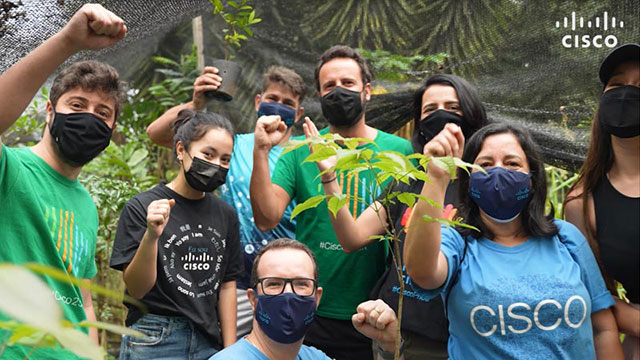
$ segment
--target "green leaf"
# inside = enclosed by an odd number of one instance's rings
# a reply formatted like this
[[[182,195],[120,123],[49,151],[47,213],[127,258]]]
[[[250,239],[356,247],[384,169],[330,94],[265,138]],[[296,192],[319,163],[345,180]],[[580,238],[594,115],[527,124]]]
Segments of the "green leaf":
[[[52,334],[61,345],[75,354],[81,357],[98,360],[103,360],[106,355],[105,350],[91,340],[87,334],[74,328],[64,327]]]
[[[336,155],[336,151],[332,148],[327,146],[317,146],[319,147],[314,147],[314,152],[312,153],[303,160],[303,163],[313,162],[325,160],[331,157]]]
[[[347,204],[349,199],[347,195],[340,193],[334,193],[332,197],[329,198],[328,204],[328,208],[329,210],[332,214],[334,218],[336,217],[337,213],[341,208]]]
[[[81,288],[87,289],[94,293],[102,295],[120,301],[125,301],[137,307],[143,311],[146,311],[146,306],[138,300],[128,295],[123,295],[121,292],[108,289],[98,285],[88,282],[86,282],[82,279],[70,276],[65,272],[53,267],[35,263],[27,263],[22,265],[28,269],[37,273],[48,276],[59,281],[75,285]]]
[[[457,172],[457,168],[455,163],[454,158],[449,156],[450,157],[435,157],[431,158],[431,160],[434,164],[442,169],[447,171],[452,179],[456,179]]]
[[[372,235],[367,238],[367,240],[374,240],[383,241],[387,239],[388,238],[384,235]]]
[[[410,208],[412,208],[415,203],[415,195],[417,194],[407,193],[399,193],[397,197],[399,201],[406,205]]]
[[[60,328],[60,322],[63,317],[62,311],[51,290],[44,281],[26,269],[21,266],[6,264],[0,265],[0,289],[2,289],[2,296],[0,296],[0,311],[12,318],[26,324],[35,326],[39,328],[51,330],[56,330]]]
[[[135,337],[140,338],[145,336],[145,334],[139,331],[135,330],[131,328],[109,323],[94,321],[89,321],[85,320],[77,324],[78,326],[83,327],[87,327],[101,329],[106,330],[113,333],[124,335],[129,335]]]
[[[142,161],[146,159],[148,155],[148,151],[144,148],[140,148],[135,151],[132,155],[127,162],[128,166],[130,167],[134,167],[141,163]]]
[[[238,4],[234,1],[230,1],[232,0],[228,1],[227,0],[227,4],[235,8],[238,8]]]
[[[317,195],[308,199],[304,202],[297,205],[292,212],[290,219],[292,219],[300,213],[305,210],[317,207],[317,206],[325,200],[326,196],[327,195]]]

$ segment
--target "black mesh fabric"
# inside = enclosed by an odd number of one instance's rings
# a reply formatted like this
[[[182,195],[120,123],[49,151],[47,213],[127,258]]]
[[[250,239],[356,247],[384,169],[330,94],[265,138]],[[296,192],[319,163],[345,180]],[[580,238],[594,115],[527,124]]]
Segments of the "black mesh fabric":
[[[597,76],[598,66],[615,40],[617,44],[640,41],[640,2],[628,0],[595,1],[471,0],[450,1],[446,0],[332,0],[318,1],[290,0],[254,0],[257,15],[264,20],[253,27],[255,34],[234,56],[243,68],[240,94],[231,103],[213,103],[210,109],[228,114],[240,132],[250,131],[255,121],[253,98],[261,89],[261,74],[271,63],[292,67],[302,75],[308,85],[308,95],[303,104],[306,113],[321,126],[326,123],[322,117],[313,79],[313,71],[321,53],[332,45],[340,43],[371,50],[380,49],[406,56],[445,53],[449,56],[443,65],[402,71],[402,81],[374,80],[376,94],[368,105],[367,122],[386,131],[395,131],[411,119],[411,93],[425,77],[437,72],[453,73],[465,77],[477,86],[491,120],[514,122],[528,127],[543,150],[547,162],[571,170],[578,168],[586,153],[589,126],[602,88]],[[206,63],[223,55],[222,22],[210,14],[212,7],[207,0],[103,0],[102,4],[125,19],[129,30],[127,38],[115,47],[96,53],[81,53],[72,60],[91,57],[113,64],[134,87],[150,76],[148,60],[152,54],[176,54],[190,52],[191,40],[190,21],[194,16],[204,15],[204,28]],[[0,70],[6,69],[59,29],[83,2],[74,0],[24,0],[20,1],[1,1],[0,26]],[[583,46],[583,36],[608,38],[608,44]],[[563,47],[562,38],[568,35],[571,48]],[[573,47],[577,35],[580,48]],[[563,27],[566,16],[568,28]]]

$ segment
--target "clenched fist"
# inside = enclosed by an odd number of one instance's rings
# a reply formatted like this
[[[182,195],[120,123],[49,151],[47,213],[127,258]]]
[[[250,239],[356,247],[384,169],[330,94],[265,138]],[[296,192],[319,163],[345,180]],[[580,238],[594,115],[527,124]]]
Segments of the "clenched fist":
[[[156,200],[150,203],[147,209],[147,233],[150,238],[156,240],[160,237],[169,219],[171,209],[175,204],[175,199],[159,199],[161,200]]]
[[[78,51],[87,49],[98,50],[113,45],[126,36],[127,29],[122,19],[110,11],[98,4],[84,4],[73,16],[66,25],[59,33],[68,43],[74,50]]]

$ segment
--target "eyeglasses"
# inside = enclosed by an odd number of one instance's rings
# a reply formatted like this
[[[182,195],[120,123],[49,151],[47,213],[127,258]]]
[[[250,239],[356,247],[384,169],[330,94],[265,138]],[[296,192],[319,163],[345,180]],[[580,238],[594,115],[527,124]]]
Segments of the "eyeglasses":
[[[271,296],[283,294],[287,283],[291,284],[292,291],[299,296],[310,296],[314,295],[317,285],[317,280],[306,278],[291,278],[269,277],[257,279],[255,286],[256,288],[259,283],[261,285],[263,293]]]

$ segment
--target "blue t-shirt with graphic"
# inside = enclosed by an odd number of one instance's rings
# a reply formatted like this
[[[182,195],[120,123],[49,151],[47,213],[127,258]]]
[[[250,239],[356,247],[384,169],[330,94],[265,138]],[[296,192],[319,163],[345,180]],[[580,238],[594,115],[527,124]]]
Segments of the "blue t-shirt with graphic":
[[[442,227],[441,250],[448,260],[448,274],[445,284],[439,289],[425,290],[411,283],[415,291],[429,298],[439,294],[448,299],[449,337],[448,348],[450,359],[595,359],[591,314],[614,305],[613,299],[606,287],[592,252],[580,231],[572,224],[559,220],[555,220],[560,232],[552,238],[531,238],[521,245],[507,247],[482,237],[477,240],[467,236],[468,247],[462,264],[465,239],[454,229]],[[452,275],[457,272],[457,279],[451,288]]]
[[[213,355],[209,360],[268,360],[270,359],[261,352],[244,338],[242,338],[234,344]],[[295,360],[332,360],[326,356],[323,352],[313,347],[302,345]]]
[[[235,135],[232,156],[225,184],[220,187],[221,198],[236,210],[240,223],[240,239],[244,256],[245,274],[244,278],[237,283],[238,288],[248,289],[253,262],[258,251],[270,241],[283,237],[295,239],[295,220],[289,220],[296,202],[292,201],[286,209],[280,222],[274,229],[262,233],[255,224],[250,201],[250,183],[253,164],[254,133]],[[275,165],[283,150],[281,146],[274,146],[270,152],[268,158],[270,173],[274,172]]]

